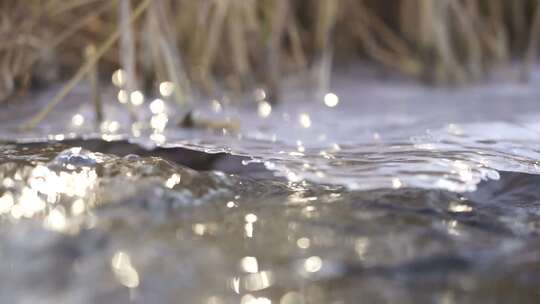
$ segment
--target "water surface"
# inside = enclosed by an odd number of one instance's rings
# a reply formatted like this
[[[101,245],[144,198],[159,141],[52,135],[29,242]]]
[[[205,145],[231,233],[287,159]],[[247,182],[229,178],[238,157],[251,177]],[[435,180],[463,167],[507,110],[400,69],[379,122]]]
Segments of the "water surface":
[[[7,106],[0,114],[0,139],[10,143],[0,145],[0,300],[4,302],[41,303],[80,303],[113,302],[285,304],[304,303],[536,303],[540,295],[537,287],[540,282],[540,190],[540,109],[538,105],[540,77],[535,76],[530,84],[492,83],[466,88],[428,88],[417,84],[359,81],[354,74],[335,75],[332,91],[321,97],[304,90],[284,90],[286,102],[271,106],[260,88],[248,96],[201,99],[192,112],[200,128],[178,128],[185,112],[164,97],[145,98],[134,119],[116,99],[117,89],[105,94],[106,121],[96,124],[86,88],[79,86],[65,102],[32,132],[21,132],[18,127],[49,100],[53,91],[31,97],[33,102]]]
[[[2,145],[0,149],[0,257],[0,295],[2,302],[77,303],[113,302],[213,303],[356,303],[360,300],[372,303],[487,303],[505,302],[534,303],[538,297],[540,243],[538,238],[540,214],[539,176],[503,172],[499,180],[481,184],[478,191],[466,195],[446,191],[407,188],[353,192],[341,186],[317,185],[304,181],[296,183],[283,179],[253,179],[216,172],[198,172],[159,158],[130,155],[120,157],[58,144],[40,145]]]

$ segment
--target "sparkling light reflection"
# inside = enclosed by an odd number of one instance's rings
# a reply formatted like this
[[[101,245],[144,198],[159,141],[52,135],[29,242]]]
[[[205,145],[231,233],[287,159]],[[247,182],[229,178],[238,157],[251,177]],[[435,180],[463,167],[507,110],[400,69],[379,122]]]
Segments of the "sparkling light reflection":
[[[398,178],[393,178],[392,181],[392,186],[394,189],[398,189],[402,187],[403,185],[402,181]]]
[[[324,104],[328,107],[336,107],[339,103],[339,98],[336,94],[332,93],[327,93],[324,97]]]
[[[4,177],[2,183],[6,189],[0,197],[0,215],[8,216],[16,220],[38,217],[43,218],[43,226],[50,230],[66,233],[75,233],[78,229],[78,225],[71,225],[71,221],[78,222],[73,218],[83,214],[96,204],[97,197],[96,190],[98,186],[98,177],[94,167],[90,166],[78,166],[68,163],[63,165],[63,170],[59,171],[44,165],[37,165],[33,168],[24,167],[15,173],[14,177]],[[78,157],[77,153],[81,153],[81,148],[74,148],[69,151],[73,156]],[[89,163],[94,155],[85,155]]]
[[[254,96],[256,101],[264,101],[266,99],[267,95],[265,90],[260,88],[259,88],[254,91]]]
[[[119,131],[120,127],[120,123],[116,121],[105,121],[101,123],[100,128],[102,132],[107,133],[115,133]]]
[[[369,245],[370,243],[369,239],[365,237],[361,237],[357,239],[355,243],[355,250],[359,258],[362,260],[364,259]]]
[[[117,87],[122,87],[125,85],[126,81],[126,77],[125,72],[121,69],[117,69],[112,75],[112,83]]]
[[[151,126],[155,131],[162,132],[164,131],[167,125],[168,121],[169,120],[167,115],[163,113],[153,115],[150,121],[150,124]]]
[[[218,113],[222,112],[223,108],[220,102],[219,101],[214,99],[214,100],[211,101],[211,107],[214,112]]]
[[[159,99],[156,99],[152,101],[149,106],[150,109],[153,114],[159,114],[164,112],[165,110],[165,104],[163,100]]]
[[[271,304],[272,302],[269,298],[263,297],[256,297],[250,294],[245,294],[241,299],[241,304]]]
[[[312,124],[310,116],[306,113],[301,113],[298,118],[299,120],[299,122],[302,127],[307,128],[311,127],[311,123]]]
[[[320,257],[316,256],[314,256],[307,258],[304,262],[304,268],[307,272],[311,273],[318,272],[322,267],[322,260]]]
[[[249,223],[253,223],[257,221],[258,219],[258,218],[255,214],[251,213],[250,213],[245,216],[245,221]]]
[[[138,287],[140,282],[138,273],[133,266],[131,262],[130,256],[126,253],[122,251],[116,252],[111,260],[111,267],[118,281],[123,285],[129,288],[134,288]]]
[[[281,298],[280,303],[281,304],[304,304],[305,302],[304,296],[300,293],[298,292],[292,291],[287,293]]]
[[[244,289],[248,291],[259,291],[267,288],[273,285],[275,280],[272,272],[268,271],[262,271],[255,273],[251,273],[245,276],[242,280],[242,284]]]
[[[242,270],[248,273],[257,273],[259,270],[258,262],[256,258],[251,256],[247,256],[243,258],[242,258],[240,263]]]
[[[163,82],[162,81],[159,85],[159,90],[160,94],[164,97],[170,97],[173,93],[175,88],[174,83],[167,81]]]
[[[165,186],[170,189],[175,188],[173,187],[180,183],[181,179],[181,177],[180,175],[175,173],[168,178],[165,183]]]
[[[129,100],[129,97],[127,91],[123,90],[120,90],[118,93],[117,98],[119,102],[123,104],[127,104]]]
[[[272,108],[271,104],[265,101],[262,101],[258,103],[258,115],[263,118],[264,118],[268,117],[271,113],[272,112]]]
[[[139,106],[143,104],[145,99],[145,98],[142,92],[140,91],[134,91],[130,94],[130,98],[131,104],[135,106]]]
[[[299,248],[304,249],[308,249],[310,246],[311,242],[309,238],[303,237],[301,238],[299,238],[296,243]]]
[[[463,204],[456,202],[451,202],[448,208],[450,212],[461,213],[471,212],[474,209],[470,206],[465,204]]]
[[[85,121],[85,120],[84,116],[78,113],[79,114],[75,114],[72,118],[72,124],[78,127],[83,125]]]

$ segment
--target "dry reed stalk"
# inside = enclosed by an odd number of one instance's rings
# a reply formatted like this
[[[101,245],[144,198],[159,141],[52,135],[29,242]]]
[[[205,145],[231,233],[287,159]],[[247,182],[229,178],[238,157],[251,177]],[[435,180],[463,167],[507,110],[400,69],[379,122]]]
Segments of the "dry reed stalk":
[[[268,89],[267,97],[269,102],[274,103],[279,99],[280,93],[281,64],[282,56],[281,43],[285,30],[285,26],[289,10],[287,0],[273,0],[270,7],[267,11],[269,16],[267,16],[269,32],[267,37],[265,37],[266,73],[265,81]]]
[[[421,67],[412,51],[409,47],[404,39],[400,37],[391,29],[373,12],[361,1],[357,1],[353,7],[358,15],[358,19],[362,26],[358,27],[358,33],[366,49],[366,52],[373,58],[388,66],[410,75],[419,75],[421,71]]]
[[[95,111],[95,120],[98,127],[102,122],[104,117],[103,112],[103,108],[102,103],[100,86],[98,76],[99,73],[97,65],[93,65],[88,74],[88,79],[90,83],[92,94],[92,100],[94,105]],[[96,56],[96,49],[94,45],[89,45],[85,51],[85,55],[87,60],[95,56]]]
[[[176,102],[183,107],[189,106],[191,91],[190,83],[184,71],[185,70],[181,60],[182,57],[177,49],[173,35],[168,22],[169,18],[166,15],[164,6],[162,0],[153,0],[149,13],[154,22],[152,23],[157,27],[155,33],[157,38],[155,42],[159,46],[159,50],[163,58],[163,66],[165,66],[167,79],[173,83],[175,88],[173,95]]]
[[[55,106],[62,101],[85,75],[96,65],[98,60],[102,57],[105,52],[109,50],[114,43],[120,38],[124,29],[120,28],[113,32],[110,36],[95,52],[93,57],[88,58],[84,65],[80,67],[77,72],[55,96],[47,105],[47,106],[30,119],[23,127],[24,130],[29,130],[33,128],[46,117]],[[147,8],[151,0],[145,0],[139,4],[130,17],[130,23],[136,20]]]
[[[529,42],[524,56],[524,60],[522,72],[522,79],[528,79],[530,70],[533,63],[534,58],[538,55],[538,48],[540,40],[540,1],[536,1],[537,5],[534,14],[532,25],[529,36]]]
[[[233,0],[231,3],[231,15],[230,13],[227,20],[228,28],[229,40],[231,44],[233,61],[234,63],[234,68],[239,77],[243,82],[246,81],[251,69],[248,59],[248,52],[245,34],[242,24],[244,15],[243,16],[244,4],[241,0]]]
[[[136,91],[139,86],[137,79],[136,66],[136,50],[133,30],[132,21],[131,0],[119,0],[119,25],[122,30],[120,33],[119,57],[121,67],[125,73],[125,89],[127,93],[128,99],[131,99],[131,94]],[[136,114],[131,105],[131,101],[126,104],[130,111],[132,119],[136,119]]]
[[[473,80],[477,80],[481,78],[482,70],[482,52],[480,43],[477,39],[477,34],[473,22],[465,13],[468,10],[462,4],[456,1],[451,1],[450,3],[451,12],[457,20],[457,28],[464,43],[464,48],[466,55],[466,65],[470,75]]]
[[[209,28],[206,41],[204,41],[204,47],[202,47],[202,54],[200,60],[200,73],[202,82],[207,91],[211,93],[214,92],[214,81],[211,76],[210,70],[215,61],[224,25],[225,20],[229,6],[229,0],[213,0],[213,11],[209,18],[210,19]]]
[[[248,90],[256,86],[266,87],[270,97],[279,95],[280,81],[284,73],[312,71],[318,88],[325,91],[334,52],[338,61],[355,60],[350,57],[362,56],[408,75],[434,80],[438,84],[461,83],[482,79],[491,68],[510,63],[516,59],[523,59],[525,66],[531,66],[538,54],[538,0],[393,0],[389,1],[371,0],[316,0],[161,0],[153,2],[146,20],[125,25],[130,16],[130,6],[140,4],[142,0],[121,0],[118,5],[106,0],[41,0],[2,0],[0,4],[0,102],[29,87],[36,78],[45,84],[53,78],[45,75],[57,70],[60,78],[76,72],[84,58],[83,51],[86,46],[106,40],[120,22],[124,24],[119,45],[106,50],[99,61],[102,77],[119,68],[125,71],[128,78],[125,90],[129,92],[138,88],[142,79],[148,88],[162,81],[172,81],[176,87],[174,99],[185,107],[195,90],[213,96],[227,83],[234,91]]]

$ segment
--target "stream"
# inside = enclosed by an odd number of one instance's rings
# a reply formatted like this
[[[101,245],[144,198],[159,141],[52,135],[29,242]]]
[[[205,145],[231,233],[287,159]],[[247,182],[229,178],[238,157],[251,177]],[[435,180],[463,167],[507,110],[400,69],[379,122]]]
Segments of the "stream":
[[[112,91],[106,106],[106,121],[95,127],[85,87],[78,87],[62,107],[31,132],[20,132],[16,126],[49,99],[51,92],[32,97],[37,102],[8,106],[0,115],[0,303],[240,303],[244,304],[359,303],[536,303],[539,297],[540,267],[540,139],[539,74],[529,84],[491,83],[465,88],[430,88],[412,83],[382,83],[357,80],[353,73],[334,77],[333,91],[318,99],[307,91],[286,90],[285,104],[273,105],[264,101],[264,91],[259,90],[241,107],[228,97],[199,104],[193,112],[198,121],[223,122],[217,128],[177,128],[178,111],[168,100],[148,98],[139,108],[137,122],[133,122]]]

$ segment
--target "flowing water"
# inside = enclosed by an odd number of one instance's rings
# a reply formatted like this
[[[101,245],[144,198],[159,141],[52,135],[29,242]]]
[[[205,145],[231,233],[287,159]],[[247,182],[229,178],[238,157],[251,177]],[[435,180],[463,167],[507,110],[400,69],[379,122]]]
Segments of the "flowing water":
[[[535,302],[538,296],[540,245],[538,240],[540,209],[539,176],[504,173],[499,181],[485,183],[473,194],[460,194],[437,190],[414,189],[349,191],[341,187],[271,179],[257,180],[213,172],[198,172],[158,158],[129,155],[119,157],[56,144],[42,145],[3,145],[0,151],[1,276],[0,293],[2,302],[38,303],[102,303],[123,302],[150,303],[357,303],[359,299],[371,303],[492,303],[500,301]]]
[[[8,303],[232,303],[252,304],[259,303],[536,303],[540,295],[540,190],[540,138],[538,92],[534,85],[500,84],[455,90],[423,88],[413,84],[382,85],[366,82],[361,86],[348,75],[332,86],[336,96],[328,94],[324,103],[299,92],[290,92],[286,106],[273,106],[264,102],[264,91],[257,91],[254,98],[260,101],[237,108],[225,99],[212,101],[197,108],[197,117],[223,122],[210,130],[184,129],[175,126],[176,111],[165,101],[149,100],[139,109],[140,121],[133,124],[118,103],[107,104],[107,120],[96,129],[91,120],[91,106],[72,102],[31,133],[18,133],[15,127],[22,121],[9,110],[1,114],[0,177],[0,301]],[[146,148],[160,147],[161,155],[154,150],[133,154],[108,148],[117,140],[125,140]],[[185,165],[195,167],[193,160],[186,160],[188,148],[210,171],[188,169]],[[54,143],[71,138],[102,139],[97,147],[81,142]],[[16,112],[24,117],[26,109],[18,108]],[[238,156],[233,158],[211,153],[224,153]]]

